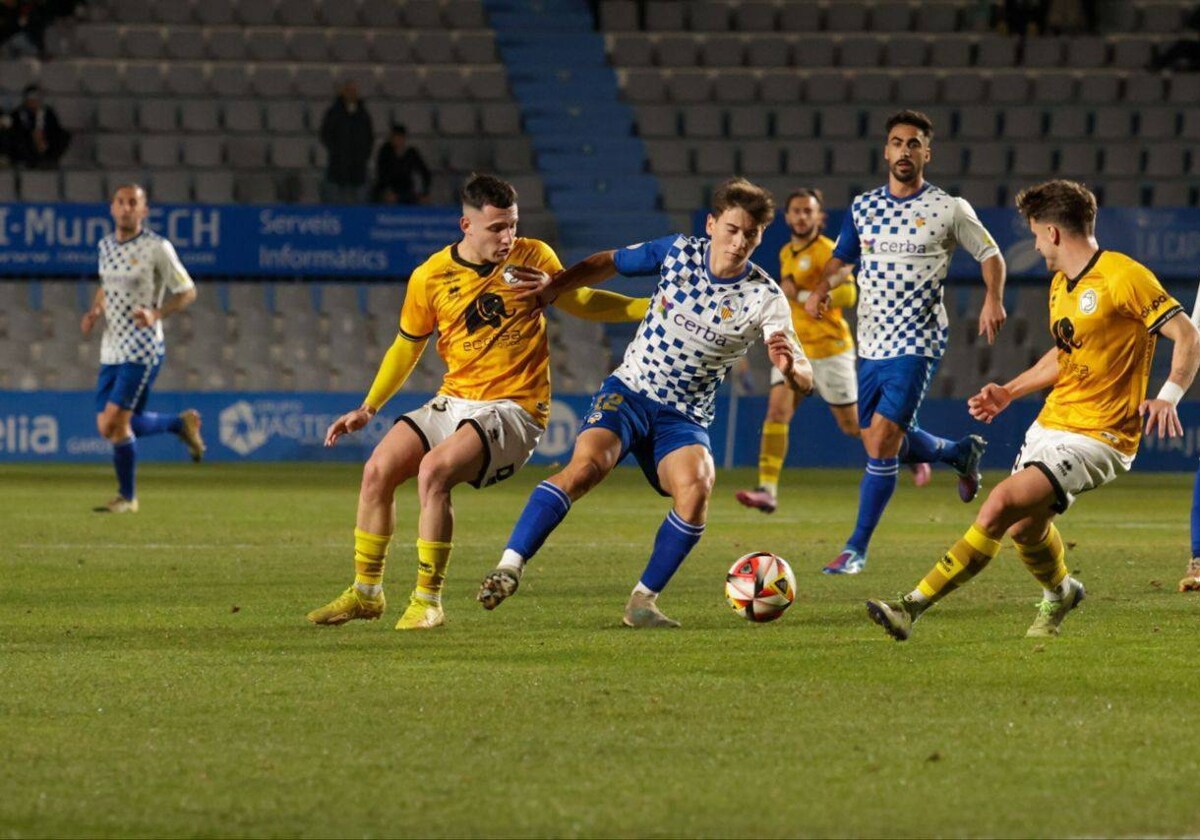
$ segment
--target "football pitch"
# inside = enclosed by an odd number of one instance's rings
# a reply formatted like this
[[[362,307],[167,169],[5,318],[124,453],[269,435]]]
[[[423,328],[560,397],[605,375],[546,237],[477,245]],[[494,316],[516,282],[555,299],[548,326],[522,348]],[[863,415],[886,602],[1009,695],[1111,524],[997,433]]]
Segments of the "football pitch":
[[[456,490],[457,530],[447,592],[448,627],[418,634],[392,631],[414,578],[415,487],[401,488],[387,581],[391,603],[383,621],[314,629],[303,616],[348,585],[358,468],[339,465],[221,466],[145,465],[138,478],[142,512],[134,516],[93,516],[89,508],[112,495],[108,467],[0,467],[0,836],[656,836],[1174,836],[1199,834],[1197,708],[1200,691],[1200,598],[1174,592],[1187,558],[1191,475],[1132,474],[1082,499],[1061,524],[1071,565],[1090,595],[1054,641],[1025,639],[1040,592],[1008,544],[986,572],[921,619],[910,642],[897,645],[866,619],[864,598],[907,590],[967,527],[978,504],[962,506],[945,471],[919,491],[903,476],[861,577],[833,579],[816,573],[837,551],[854,518],[859,474],[848,471],[787,471],[780,511],[770,517],[737,507],[732,493],[754,479],[750,470],[721,473],[706,535],[661,599],[680,631],[631,631],[618,622],[668,505],[625,468],[574,509],[529,569],[517,596],[489,614],[472,601],[479,580],[494,564],[528,492],[549,471],[536,466],[487,491]],[[778,622],[752,626],[723,603],[723,575],[735,558],[752,550],[771,550],[793,563],[799,599]]]

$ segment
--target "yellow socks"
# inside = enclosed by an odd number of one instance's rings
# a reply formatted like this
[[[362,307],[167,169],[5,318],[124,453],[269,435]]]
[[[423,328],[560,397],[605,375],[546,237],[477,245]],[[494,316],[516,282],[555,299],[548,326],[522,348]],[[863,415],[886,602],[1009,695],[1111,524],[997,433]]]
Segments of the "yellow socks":
[[[418,556],[418,569],[416,589],[417,596],[427,601],[439,602],[453,543],[430,541],[418,538],[416,543]]]
[[[773,497],[777,495],[779,479],[788,448],[788,435],[789,425],[784,423],[763,422],[759,466],[759,486],[769,491]]]
[[[1061,585],[1068,575],[1068,570],[1065,563],[1065,545],[1055,525],[1051,522],[1046,538],[1040,543],[1033,545],[1016,544],[1021,560],[1046,591],[1049,599],[1056,600]]]
[[[905,599],[924,608],[929,606],[967,582],[985,567],[997,554],[1000,548],[1000,542],[989,537],[976,525],[972,525],[963,537],[955,543],[943,557],[923,578],[916,589]]]
[[[381,590],[386,556],[391,536],[372,534],[355,528],[355,585],[358,590],[369,597],[376,597]]]

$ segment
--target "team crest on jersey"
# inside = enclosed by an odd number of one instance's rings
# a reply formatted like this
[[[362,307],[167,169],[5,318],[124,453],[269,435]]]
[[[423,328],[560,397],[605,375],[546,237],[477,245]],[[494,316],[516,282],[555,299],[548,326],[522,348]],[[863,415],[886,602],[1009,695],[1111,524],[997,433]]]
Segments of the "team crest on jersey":
[[[1082,347],[1082,342],[1075,337],[1075,327],[1069,318],[1065,317],[1054,323],[1052,331],[1058,349],[1069,354]]]
[[[866,238],[861,238],[861,251],[865,254],[870,254],[874,252],[875,244],[876,239]]]
[[[1095,289],[1089,289],[1084,292],[1079,301],[1078,307],[1081,314],[1090,315],[1096,311],[1098,299]]]
[[[731,294],[723,297],[718,304],[718,314],[721,321],[728,321],[740,312],[744,305],[744,301],[740,294]]]
[[[926,218],[918,214],[914,219],[914,225],[918,228],[924,227],[926,223]]]
[[[473,333],[486,325],[498,330],[504,318],[512,317],[514,313],[506,310],[502,298],[496,293],[484,292],[474,299],[466,310],[465,319],[468,333]]]
[[[800,271],[806,271],[810,270],[812,263],[811,257],[805,256],[800,259],[798,263],[798,267]]]
[[[665,295],[661,295],[657,303],[656,309],[657,313],[660,317],[665,317],[674,305]]]

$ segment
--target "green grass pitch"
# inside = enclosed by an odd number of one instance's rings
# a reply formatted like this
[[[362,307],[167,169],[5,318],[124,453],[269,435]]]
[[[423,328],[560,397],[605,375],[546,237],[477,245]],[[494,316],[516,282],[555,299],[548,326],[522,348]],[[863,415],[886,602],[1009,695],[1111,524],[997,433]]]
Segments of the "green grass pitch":
[[[835,554],[855,515],[857,473],[795,470],[786,474],[781,510],[771,517],[738,508],[731,494],[753,478],[749,470],[720,474],[707,534],[662,599],[664,609],[685,624],[679,631],[637,632],[619,627],[622,608],[667,505],[625,468],[577,506],[531,567],[516,598],[489,614],[472,601],[477,582],[493,565],[529,490],[548,470],[530,467],[499,487],[456,492],[458,523],[447,593],[448,627],[407,635],[391,630],[414,578],[415,488],[402,488],[387,581],[392,604],[383,621],[314,629],[302,616],[347,586],[358,469],[351,466],[147,466],[140,474],[141,514],[114,518],[88,512],[113,491],[108,468],[20,466],[0,468],[0,837],[53,836],[1174,836],[1200,833],[1196,723],[1200,689],[1200,599],[1173,591],[1186,562],[1191,476],[1134,474],[1082,499],[1060,525],[1090,600],[1066,621],[1063,638],[1046,642],[1022,638],[1041,593],[1007,546],[986,573],[925,616],[908,644],[893,643],[865,616],[864,598],[907,590],[973,519],[944,471],[923,491],[902,478],[862,576],[838,580],[816,573]],[[723,575],[736,556],[752,550],[773,550],[794,564],[800,598],[775,624],[756,626],[735,617],[723,602]]]

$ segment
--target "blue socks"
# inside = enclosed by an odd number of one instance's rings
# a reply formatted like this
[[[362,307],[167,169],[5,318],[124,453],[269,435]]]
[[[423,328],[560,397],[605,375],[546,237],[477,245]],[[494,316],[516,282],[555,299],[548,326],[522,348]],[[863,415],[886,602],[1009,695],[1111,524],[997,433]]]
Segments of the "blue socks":
[[[1191,510],[1191,545],[1192,557],[1200,557],[1200,467],[1198,467],[1194,484],[1192,505]]]
[[[650,559],[640,579],[641,585],[656,593],[662,591],[688,554],[699,541],[705,529],[705,524],[696,525],[686,522],[672,509],[658,530]]]
[[[845,546],[865,556],[872,535],[896,487],[899,461],[897,457],[889,458],[869,458],[863,479],[860,485],[859,509],[855,529]]]
[[[959,460],[960,455],[958,443],[950,440],[938,437],[918,428],[914,427],[907,432],[901,448],[900,459],[904,464],[921,463],[941,463],[952,464]]]
[[[149,412],[135,414],[131,417],[130,422],[133,433],[138,437],[143,437],[166,433],[178,433],[182,428],[182,422],[178,415],[173,415]]]
[[[136,437],[132,436],[127,439],[113,445],[113,460],[118,482],[118,490],[121,497],[132,502],[135,498]]]
[[[514,551],[527,561],[539,550],[549,535],[561,522],[570,510],[571,501],[564,491],[544,480],[533,491],[513,530],[507,545],[508,550]]]

